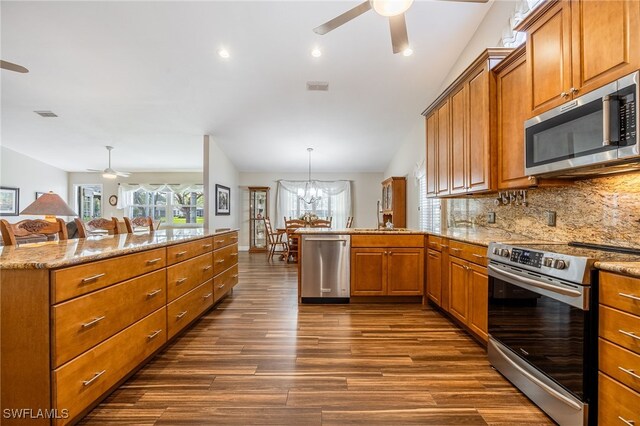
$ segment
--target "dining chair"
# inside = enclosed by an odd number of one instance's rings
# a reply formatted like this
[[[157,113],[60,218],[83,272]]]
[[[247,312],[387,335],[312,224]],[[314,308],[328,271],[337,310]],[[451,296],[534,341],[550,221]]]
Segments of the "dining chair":
[[[41,219],[29,220],[23,220],[16,223],[10,223],[4,219],[0,220],[0,231],[2,235],[3,243],[5,246],[18,244],[20,242],[32,242],[25,240],[33,238],[37,239],[41,238],[45,238],[56,234],[59,240],[68,240],[67,228],[64,220],[56,217],[55,222],[46,221]]]
[[[298,229],[306,226],[306,222],[302,220],[296,219],[291,219],[287,220],[285,216],[285,225],[287,240],[287,246],[286,259],[288,263],[291,260],[297,263],[298,259],[299,240],[299,236],[294,232]]]
[[[347,219],[346,226],[347,229],[351,228],[353,224],[353,219],[355,219],[351,216],[350,215]]]
[[[77,227],[78,233],[78,238],[86,238],[91,235],[91,231],[100,230],[107,231],[107,235],[114,235],[120,233],[118,219],[112,216],[111,220],[104,218],[96,218],[89,221],[85,222],[78,218],[75,218],[74,221]]]
[[[314,228],[331,228],[332,221],[332,217],[327,218],[329,219],[317,219],[311,223],[311,227]]]
[[[286,236],[286,231],[278,230],[274,232],[269,218],[264,218],[265,228],[267,233],[269,245],[268,260],[272,259],[276,251],[277,246],[282,246],[280,253],[284,256],[287,250],[287,242],[282,239],[285,234]]]
[[[127,233],[133,233],[136,228],[147,228],[152,233],[155,229],[153,219],[149,216],[144,217],[144,216],[139,217],[135,217],[131,219],[125,216],[124,220],[127,229]]]

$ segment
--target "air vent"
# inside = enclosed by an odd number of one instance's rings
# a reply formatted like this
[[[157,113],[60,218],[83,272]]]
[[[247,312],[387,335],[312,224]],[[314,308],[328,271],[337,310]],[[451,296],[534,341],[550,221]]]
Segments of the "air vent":
[[[58,117],[56,114],[51,111],[34,111],[34,112],[42,117]]]
[[[316,81],[309,81],[305,84],[307,84],[307,90],[310,91],[328,91],[329,87],[329,83],[328,82]]]

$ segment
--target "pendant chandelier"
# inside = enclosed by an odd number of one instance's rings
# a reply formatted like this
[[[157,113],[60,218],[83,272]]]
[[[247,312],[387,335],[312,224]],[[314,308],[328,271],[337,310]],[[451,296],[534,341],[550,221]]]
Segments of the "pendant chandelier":
[[[308,180],[305,184],[304,190],[301,188],[299,188],[298,193],[298,197],[307,204],[312,204],[316,203],[321,200],[322,196],[321,190],[317,186],[316,182],[311,180],[311,153],[314,149],[309,147],[307,150],[309,154],[308,167]]]

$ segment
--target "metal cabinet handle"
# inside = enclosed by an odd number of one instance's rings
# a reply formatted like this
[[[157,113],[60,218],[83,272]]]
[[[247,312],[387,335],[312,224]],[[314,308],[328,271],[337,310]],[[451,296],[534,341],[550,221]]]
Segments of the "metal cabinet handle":
[[[181,278],[177,280],[176,279],[176,284],[180,284],[186,281],[187,279],[188,278],[184,277],[182,278]]]
[[[187,314],[188,311],[184,311],[182,312],[177,315],[176,316],[177,319],[179,319],[183,317]]]
[[[230,239],[235,240],[239,239],[238,238],[237,236],[233,236],[231,237],[230,238]]]
[[[94,319],[89,322],[82,324],[83,329],[84,328],[87,328],[92,326],[105,319],[105,316],[101,316]]]
[[[85,278],[81,280],[81,283],[86,283],[94,281],[106,275],[106,273],[102,273],[89,277]]]
[[[226,261],[223,259],[219,260],[215,263],[223,263]]]
[[[218,288],[221,289],[225,287],[225,284],[221,284],[221,286],[220,284]]]
[[[206,271],[212,268],[212,267],[213,266],[209,265],[205,267],[204,266],[203,271]]]
[[[640,336],[637,335],[633,332],[622,330],[621,329],[617,331],[629,337],[631,337],[637,340],[640,340]]]
[[[625,424],[629,426],[635,426],[635,421],[631,420],[628,420],[622,417],[623,416],[618,416],[619,419]]]
[[[186,251],[182,251],[177,253],[176,252],[176,257],[179,257],[184,255],[188,252]]]
[[[160,329],[155,331],[146,337],[150,340],[154,338],[159,335],[162,331],[162,329]]]
[[[451,251],[453,251],[457,253],[462,251],[461,249],[453,248],[452,246]]]
[[[573,94],[577,94],[579,91],[580,90],[573,87],[571,89],[570,87],[569,93],[573,95]]]
[[[440,247],[443,249],[450,247],[448,245],[440,244]]]
[[[203,296],[203,299],[206,299],[212,296],[213,293],[208,293],[207,295]]]
[[[484,259],[485,259],[485,256],[484,256],[477,254],[473,253],[475,254],[472,254],[472,256],[477,258]]]
[[[207,249],[205,248],[211,248],[212,246],[212,244],[204,244],[203,247],[203,248]]]
[[[628,374],[637,379],[640,379],[640,375],[636,374],[634,370],[630,369],[626,369],[620,366],[617,368],[627,374]]]
[[[569,93],[562,91],[564,92],[561,92],[560,96],[563,98],[565,98],[569,96]]]
[[[231,253],[230,256],[238,256],[238,253]]]
[[[94,382],[96,380],[106,372],[106,370],[102,370],[102,371],[95,373],[95,374],[91,379],[85,380],[81,383],[83,383],[83,386],[87,386]]]
[[[151,292],[147,293],[147,297],[150,298],[158,294],[162,291],[161,289],[157,289]]]
[[[151,265],[156,263],[162,260],[162,258],[154,258],[156,259],[147,260],[147,265]]]
[[[619,296],[631,299],[636,301],[640,301],[640,297],[638,296],[633,295],[624,293],[618,293]]]
[[[233,276],[232,274],[232,278],[238,278],[238,274],[234,274]]]

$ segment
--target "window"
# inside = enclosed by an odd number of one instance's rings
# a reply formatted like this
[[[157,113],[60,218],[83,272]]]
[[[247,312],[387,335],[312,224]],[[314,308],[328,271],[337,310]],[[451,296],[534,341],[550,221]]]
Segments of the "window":
[[[80,185],[75,185],[75,206],[79,216],[84,221],[88,221],[92,219],[102,217],[102,184],[82,184]]]
[[[307,213],[314,214],[320,218],[332,218],[332,228],[344,228],[348,217],[351,216],[351,185],[350,181],[336,181],[326,182],[316,181],[315,183],[321,191],[321,198],[317,203],[307,204],[298,197],[298,191],[301,187],[304,190],[305,181],[279,181],[277,195],[277,217],[276,219],[277,227],[284,228],[284,217],[300,218]]]
[[[125,208],[125,214],[130,217],[149,216],[154,220],[165,224],[165,226],[197,225],[201,226],[204,222],[204,209],[205,195],[201,184],[186,185],[120,184],[119,192],[120,196],[118,208]]]
[[[441,222],[442,212],[442,204],[440,199],[434,198],[427,198],[426,189],[426,174],[424,174],[418,179],[419,185],[418,203],[419,215],[419,226],[420,230],[426,230],[434,232],[441,232],[442,230]]]

